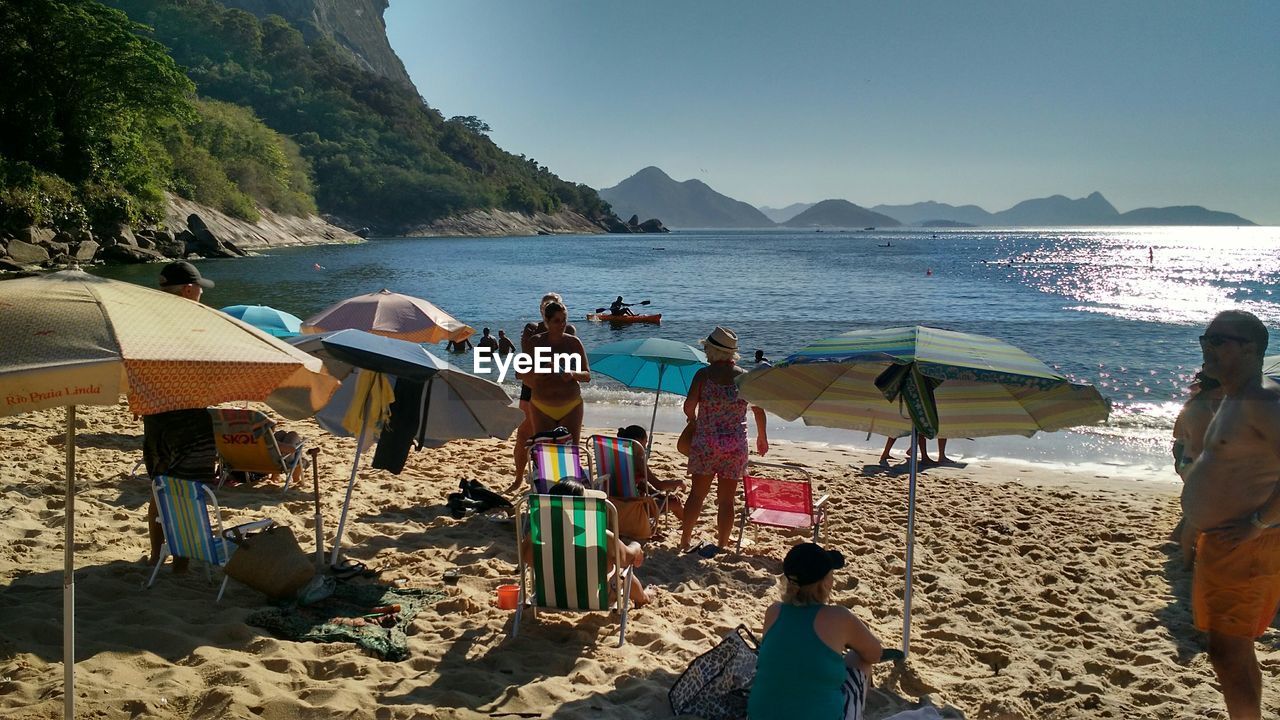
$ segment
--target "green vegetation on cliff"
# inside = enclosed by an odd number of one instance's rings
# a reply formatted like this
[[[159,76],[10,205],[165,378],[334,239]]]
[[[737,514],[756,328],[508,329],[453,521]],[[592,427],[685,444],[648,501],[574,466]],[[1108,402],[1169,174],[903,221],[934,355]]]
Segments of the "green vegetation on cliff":
[[[9,70],[8,82],[0,84],[0,227],[49,226],[67,230],[83,227],[108,230],[120,224],[151,224],[163,217],[163,192],[167,190],[249,220],[258,219],[257,205],[293,215],[315,212],[308,166],[294,143],[265,126],[245,108],[193,98],[195,88],[162,45],[139,34],[143,29],[120,12],[88,0],[28,0],[22,3],[0,3],[0,65]]]
[[[324,36],[305,44],[302,33],[275,15],[264,20],[210,0],[112,0],[114,9],[94,0],[26,0],[0,3],[0,64],[8,75],[0,87],[0,229],[31,225],[108,230],[120,224],[146,225],[163,218],[163,192],[169,191],[247,220],[257,220],[259,206],[286,214],[333,213],[353,223],[395,232],[479,208],[554,212],[566,207],[596,219],[610,210],[590,187],[564,182],[534,160],[501,151],[488,137],[489,127],[476,117],[443,118],[409,87],[360,68],[346,51]]]
[[[485,125],[473,117],[447,120],[411,89],[354,65],[347,52],[325,36],[307,44],[301,32],[276,15],[261,21],[246,11],[228,8],[212,0],[110,0],[134,20],[153,28],[153,37],[165,45],[194,82],[201,96],[250,107],[269,127],[293,139],[313,168],[316,201],[320,209],[354,222],[390,230],[410,228],[438,218],[480,208],[554,212],[565,207],[595,218],[609,211],[591,187],[564,182],[534,160],[502,151],[485,134]]]

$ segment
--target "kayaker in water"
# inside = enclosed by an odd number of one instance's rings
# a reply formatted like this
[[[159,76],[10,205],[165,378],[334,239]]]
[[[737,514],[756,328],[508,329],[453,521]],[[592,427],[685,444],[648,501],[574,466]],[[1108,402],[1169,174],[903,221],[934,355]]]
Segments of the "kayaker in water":
[[[636,314],[628,308],[631,306],[623,301],[623,296],[618,296],[616,300],[610,305],[610,314],[616,316],[629,316]]]

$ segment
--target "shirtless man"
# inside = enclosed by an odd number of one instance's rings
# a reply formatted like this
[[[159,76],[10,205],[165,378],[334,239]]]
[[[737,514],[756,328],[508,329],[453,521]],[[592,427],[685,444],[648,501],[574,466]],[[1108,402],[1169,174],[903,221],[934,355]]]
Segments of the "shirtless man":
[[[1262,375],[1262,363],[1268,340],[1267,329],[1255,315],[1240,311],[1226,311],[1216,316],[1200,339],[1206,373],[1221,380],[1225,398],[1206,430],[1204,450],[1188,472],[1182,500],[1186,523],[1200,533],[1196,554],[1192,598],[1196,626],[1209,634],[1208,654],[1222,689],[1229,716],[1234,720],[1261,719],[1261,674],[1253,641],[1264,633],[1280,604],[1280,386]]]
[[[1218,380],[1201,371],[1196,374],[1192,389],[1193,395],[1184,405],[1175,422],[1173,433],[1174,438],[1173,451],[1175,462],[1175,470],[1184,483],[1192,465],[1203,449],[1205,433],[1222,400],[1223,392]],[[1199,532],[1194,530],[1181,518],[1171,537],[1180,543],[1183,559],[1183,569],[1190,570],[1193,566],[1194,552]]]

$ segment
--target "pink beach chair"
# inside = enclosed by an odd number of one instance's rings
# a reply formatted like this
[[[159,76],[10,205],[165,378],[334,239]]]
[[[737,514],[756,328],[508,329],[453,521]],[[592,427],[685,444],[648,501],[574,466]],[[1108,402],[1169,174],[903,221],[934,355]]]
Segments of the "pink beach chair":
[[[794,530],[811,530],[814,543],[820,541],[821,524],[825,518],[828,494],[814,501],[810,475],[802,468],[792,465],[752,461],[743,480],[745,501],[740,518],[737,549],[740,553],[744,530],[747,523]],[[781,476],[782,472],[773,472],[780,477],[765,477],[752,471],[761,467],[786,472],[789,476]]]

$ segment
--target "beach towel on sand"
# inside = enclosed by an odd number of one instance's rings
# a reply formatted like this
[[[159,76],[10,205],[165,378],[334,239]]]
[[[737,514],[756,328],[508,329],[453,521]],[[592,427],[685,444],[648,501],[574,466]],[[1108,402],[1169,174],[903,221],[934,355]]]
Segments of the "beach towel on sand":
[[[384,659],[398,661],[408,657],[406,627],[422,609],[446,597],[444,590],[411,588],[399,589],[388,586],[369,584],[352,584],[338,580],[332,596],[309,606],[299,606],[294,603],[255,611],[246,620],[247,624],[265,628],[286,639],[315,642],[351,642]],[[398,604],[400,608],[394,615],[394,623],[387,627],[380,626],[378,617],[359,625],[339,624],[344,619],[361,618],[374,612],[374,608],[384,607]]]

